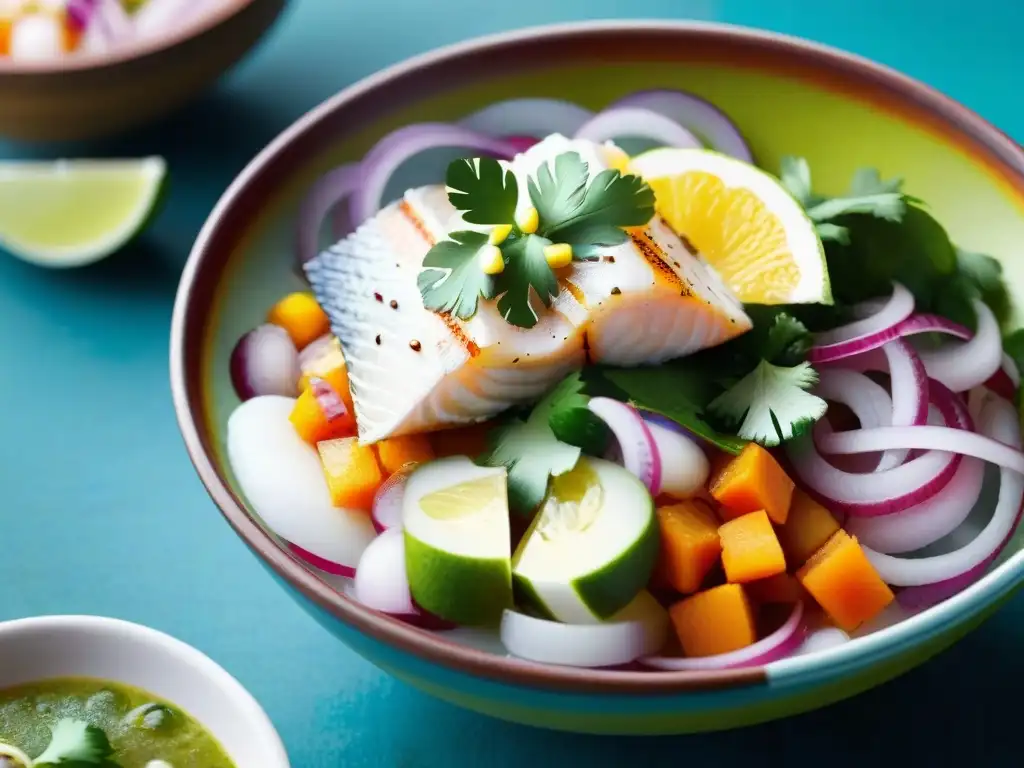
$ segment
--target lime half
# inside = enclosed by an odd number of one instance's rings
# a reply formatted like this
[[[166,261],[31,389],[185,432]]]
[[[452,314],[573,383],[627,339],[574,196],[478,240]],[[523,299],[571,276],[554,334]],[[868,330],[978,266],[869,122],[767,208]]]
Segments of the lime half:
[[[14,255],[41,266],[60,268],[80,266],[97,261],[117,251],[147,224],[157,205],[166,176],[166,163],[160,156],[126,160],[63,160],[52,162],[0,162],[0,245]]]

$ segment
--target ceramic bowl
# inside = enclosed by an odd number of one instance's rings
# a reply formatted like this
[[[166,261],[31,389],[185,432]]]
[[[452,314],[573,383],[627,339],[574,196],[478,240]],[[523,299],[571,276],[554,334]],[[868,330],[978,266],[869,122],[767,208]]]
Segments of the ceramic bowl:
[[[301,285],[293,270],[295,218],[300,199],[316,177],[339,163],[356,160],[385,132],[412,121],[453,120],[495,100],[520,96],[563,97],[596,109],[637,88],[680,87],[715,102],[739,124],[761,166],[776,168],[786,153],[807,157],[821,191],[840,193],[859,166],[876,166],[884,177],[903,176],[909,193],[927,201],[962,246],[1001,257],[1015,298],[1024,300],[1024,260],[1013,258],[1024,240],[1024,155],[1018,146],[974,114],[922,84],[864,59],[797,39],[726,26],[682,23],[591,23],[516,32],[454,46],[390,68],[343,91],[304,116],[268,146],[230,186],[202,230],[184,272],[173,317],[171,360],[173,395],[184,438],[199,475],[230,524],[288,592],[346,644],[392,674],[446,700],[509,720],[568,730],[607,733],[671,733],[735,727],[814,708],[867,689],[917,665],[955,641],[1003,603],[1024,579],[1024,556],[1019,535],[993,569],[972,587],[934,608],[909,618],[891,611],[871,634],[832,650],[788,659],[763,667],[703,673],[658,673],[557,668],[519,661],[460,638],[427,633],[359,606],[291,556],[246,507],[224,459],[225,423],[237,401],[228,378],[228,355],[238,336],[259,323],[277,298]]]
[[[289,768],[289,760],[276,730],[256,700],[229,673],[196,649],[161,632],[122,620],[92,616],[43,616],[0,623],[0,689],[61,677],[85,677],[107,680],[141,688],[182,708],[209,730],[238,768]]]
[[[218,7],[153,39],[128,43],[103,53],[84,53],[44,62],[18,62],[0,57],[0,136],[11,139],[37,141],[87,140],[115,134],[170,113],[198,93],[248,52],[279,16],[287,0],[224,0]]]

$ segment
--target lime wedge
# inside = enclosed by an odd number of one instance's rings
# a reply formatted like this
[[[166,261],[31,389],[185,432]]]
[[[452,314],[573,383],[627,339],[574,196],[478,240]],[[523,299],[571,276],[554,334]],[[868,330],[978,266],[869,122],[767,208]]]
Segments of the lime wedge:
[[[166,176],[166,164],[160,156],[127,160],[62,160],[54,162],[0,162],[0,245],[14,255],[41,266],[60,268],[80,266],[97,261],[117,251],[148,223],[158,203]]]
[[[427,494],[420,501],[420,506],[427,515],[437,520],[452,520],[469,515],[487,511],[497,503],[503,513],[506,500],[506,487],[505,478],[499,474],[491,475],[468,481]]]

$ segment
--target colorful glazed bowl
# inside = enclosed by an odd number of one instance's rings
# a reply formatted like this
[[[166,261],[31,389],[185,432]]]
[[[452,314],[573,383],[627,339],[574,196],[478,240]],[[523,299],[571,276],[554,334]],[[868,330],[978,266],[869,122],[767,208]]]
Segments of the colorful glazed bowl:
[[[233,528],[280,582],[316,619],[374,664],[430,694],[483,713],[523,723],[582,732],[655,734],[730,728],[805,711],[857,693],[904,672],[953,643],[998,608],[1024,579],[1024,556],[1018,536],[986,577],[943,604],[832,650],[788,659],[761,668],[699,673],[596,671],[539,666],[420,630],[361,607],[291,556],[244,504],[224,457],[225,423],[237,401],[228,378],[228,355],[238,336],[259,323],[276,298],[301,285],[293,271],[295,217],[300,198],[317,176],[337,164],[358,159],[384,132],[413,121],[455,119],[495,100],[517,96],[564,97],[595,109],[636,88],[679,87],[711,99],[737,121],[761,165],[775,169],[784,154],[805,155],[823,192],[841,192],[857,167],[868,165],[906,179],[908,192],[927,200],[960,245],[1002,257],[1015,297],[1024,301],[1024,260],[1011,260],[1024,238],[1024,154],[1018,146],[974,114],[922,84],[863,59],[800,40],[725,26],[683,23],[592,23],[530,30],[481,39],[416,58],[356,84],[308,113],[264,150],[232,184],[203,228],[184,272],[173,317],[171,364],[174,402],[187,447],[203,482]]]
[[[34,141],[85,140],[112,135],[168,114],[202,90],[247,53],[278,18],[287,0],[224,0],[218,6],[151,39],[129,42],[103,53],[83,53],[41,62],[18,62],[0,56],[0,137]]]

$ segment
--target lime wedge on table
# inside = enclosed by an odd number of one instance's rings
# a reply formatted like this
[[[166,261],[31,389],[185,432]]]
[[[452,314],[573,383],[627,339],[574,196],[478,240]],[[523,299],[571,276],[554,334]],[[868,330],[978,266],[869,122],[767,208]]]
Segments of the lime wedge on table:
[[[662,148],[642,153],[631,159],[628,172],[641,176],[655,192],[657,213],[696,249],[744,303],[767,304],[831,303],[832,297],[823,247],[806,212],[776,178],[752,165],[710,150]]]
[[[511,550],[505,470],[501,468],[479,467],[464,456],[454,456],[420,465],[409,477],[403,500],[403,522],[406,546],[406,566],[411,594],[418,604],[428,612],[462,625],[495,625],[512,601],[511,570]]]
[[[160,156],[127,160],[64,160],[53,162],[0,162],[0,246],[22,259],[42,266],[55,267],[81,266],[106,257],[120,248],[148,223],[159,199],[166,175],[166,164]]]

